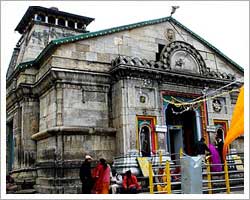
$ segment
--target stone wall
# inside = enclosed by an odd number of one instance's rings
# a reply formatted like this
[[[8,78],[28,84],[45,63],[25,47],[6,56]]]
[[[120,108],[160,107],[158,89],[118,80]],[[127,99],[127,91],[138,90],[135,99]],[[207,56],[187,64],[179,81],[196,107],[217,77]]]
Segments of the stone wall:
[[[137,132],[137,116],[155,116],[157,120],[161,121],[162,118],[161,113],[159,101],[159,93],[157,83],[154,83],[150,86],[143,86],[143,79],[135,79],[131,78],[118,81],[112,87],[112,112],[113,124],[116,129],[117,127],[117,144],[117,154],[127,154],[129,151],[140,148],[137,145],[138,141]],[[142,95],[146,98],[145,103],[140,103],[140,96]]]
[[[55,88],[52,88],[49,90],[40,97],[40,111],[39,118],[40,116],[39,125],[39,132],[48,128],[55,127],[56,125],[56,106],[57,108],[56,101],[56,92]]]
[[[44,132],[40,132],[32,138],[37,140],[37,171],[36,188],[39,193],[80,193],[81,187],[79,176],[79,168],[81,163],[84,159],[84,154],[89,154],[97,161],[101,158],[105,158],[108,162],[112,161],[115,154],[116,145],[115,144],[115,130],[111,129],[72,128],[63,127],[59,128],[50,129]]]
[[[63,124],[66,126],[78,126],[101,127],[109,127],[108,110],[108,96],[106,91],[99,87],[94,86],[87,88],[83,86],[78,86],[67,84],[63,91]]]
[[[53,40],[71,36],[80,34],[80,33],[69,29],[52,26],[50,26],[47,24],[40,23],[36,22],[32,27],[31,30],[26,33],[23,37],[21,41],[22,45],[21,46],[19,55],[17,59],[17,65],[22,62],[31,61],[29,60],[34,60],[39,54],[48,44],[51,40]]]

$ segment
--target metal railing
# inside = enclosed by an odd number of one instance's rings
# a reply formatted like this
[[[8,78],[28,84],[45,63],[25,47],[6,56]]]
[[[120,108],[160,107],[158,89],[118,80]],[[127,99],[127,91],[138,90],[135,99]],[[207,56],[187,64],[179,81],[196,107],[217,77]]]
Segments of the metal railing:
[[[207,159],[205,164],[204,162],[203,169],[207,169],[202,173],[203,175],[203,193],[213,194],[214,193],[222,193],[227,192],[225,193],[230,194],[232,190],[235,191],[240,190],[244,190],[244,164],[243,153],[239,153],[235,154],[229,154],[223,164],[213,164],[208,160]],[[213,167],[221,167],[221,170],[213,170]]]
[[[170,154],[175,157],[176,155],[177,159],[169,161],[167,161],[164,163],[160,162],[162,161],[161,154],[158,156],[160,156],[159,161],[160,159],[159,165],[152,166],[151,162],[150,164],[149,162],[149,190],[150,194],[166,194],[177,193],[181,193],[180,187],[181,183],[181,173],[177,170],[181,168],[180,164],[174,164],[176,163],[180,163],[180,159],[183,154],[181,149],[179,154]]]
[[[238,153],[236,154],[229,154],[226,159],[224,163],[220,164],[212,164],[208,158],[202,165],[202,192],[205,194],[226,193],[230,193],[234,191],[244,190],[244,153]],[[171,154],[171,156],[177,157],[177,159],[169,161],[162,163],[161,153],[160,156],[158,165],[154,165],[149,161],[149,193],[152,194],[172,194],[170,193],[180,194],[182,193],[181,186],[181,171],[176,169],[181,169],[180,160],[184,155],[181,148],[179,154]],[[216,171],[214,168],[218,167],[222,169]]]

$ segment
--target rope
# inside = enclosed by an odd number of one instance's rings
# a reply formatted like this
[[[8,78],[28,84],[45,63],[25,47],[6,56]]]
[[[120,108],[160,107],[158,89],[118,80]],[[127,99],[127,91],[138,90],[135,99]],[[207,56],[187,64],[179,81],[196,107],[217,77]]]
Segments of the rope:
[[[172,100],[173,98],[174,100],[180,102],[178,103],[177,103],[171,100],[170,102],[170,100],[166,100],[163,96],[162,99],[163,101],[173,105],[177,107],[184,106],[188,106],[186,105],[192,106],[196,104],[197,104],[210,100],[215,99],[215,98],[229,94],[233,92],[237,92],[240,90],[238,89],[232,89],[232,90],[225,92],[224,92],[220,94],[215,95],[211,97],[207,97],[197,101],[187,102],[185,102],[178,100],[175,98],[171,96]]]

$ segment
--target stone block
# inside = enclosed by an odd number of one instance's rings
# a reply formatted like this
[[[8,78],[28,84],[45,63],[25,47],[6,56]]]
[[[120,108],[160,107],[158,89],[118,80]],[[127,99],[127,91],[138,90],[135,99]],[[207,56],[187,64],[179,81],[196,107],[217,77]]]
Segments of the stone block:
[[[211,71],[217,71],[217,67],[215,61],[209,60],[204,60],[206,64],[207,67],[210,68]]]
[[[119,47],[119,54],[123,55],[130,56],[132,55],[131,48],[130,46],[122,45],[120,46]]]
[[[90,46],[89,45],[81,44],[76,44],[75,48],[77,52],[86,52],[90,51]]]
[[[116,57],[119,52],[118,51],[118,46],[105,45],[104,50],[106,53],[112,54],[116,54]]]
[[[97,61],[97,53],[93,52],[86,52],[86,60],[91,61]]]
[[[139,42],[139,47],[143,50],[151,52],[158,52],[158,44],[149,42],[141,42],[143,41]]]
[[[100,62],[106,62],[110,63],[111,62],[110,55],[111,54],[103,53],[97,53],[97,61]]]
[[[194,40],[193,39],[193,44],[194,48],[196,48],[198,50],[205,51],[205,49],[204,45],[199,42],[200,41]]]
[[[72,57],[74,59],[86,59],[86,53],[84,52],[72,52],[71,58]]]

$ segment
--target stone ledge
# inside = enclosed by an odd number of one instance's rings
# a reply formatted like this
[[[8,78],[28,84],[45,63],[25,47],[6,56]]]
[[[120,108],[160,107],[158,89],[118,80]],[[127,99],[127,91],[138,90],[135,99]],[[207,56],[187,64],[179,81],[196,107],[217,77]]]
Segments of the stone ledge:
[[[20,190],[14,193],[17,194],[33,194],[37,193],[35,189],[23,189],[25,190]]]
[[[115,136],[116,132],[116,130],[115,128],[111,128],[85,127],[74,127],[56,126],[58,127],[53,127],[39,132],[34,134],[33,134],[31,138],[38,141],[42,139],[43,139],[57,135],[96,135],[100,135]]]

